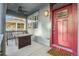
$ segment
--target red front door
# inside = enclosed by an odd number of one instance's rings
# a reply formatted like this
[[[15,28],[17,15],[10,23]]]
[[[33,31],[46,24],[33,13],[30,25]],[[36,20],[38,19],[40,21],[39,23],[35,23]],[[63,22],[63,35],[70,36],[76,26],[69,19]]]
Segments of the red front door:
[[[68,23],[68,19],[63,19],[65,18],[61,19],[56,19],[60,21],[56,21],[57,25],[57,29],[58,37],[58,44],[63,46],[70,47],[70,43],[69,45],[70,42],[68,38],[68,26],[67,28]]]
[[[53,24],[52,22],[53,28],[53,34],[52,32],[53,36],[52,39],[53,39],[52,43],[58,45],[72,50],[74,54],[77,50],[77,46],[76,48],[77,41],[76,43],[77,38],[76,40],[76,33],[77,35],[76,30],[77,29],[76,26],[77,28],[76,23],[75,19],[76,21],[75,17],[76,11],[75,13],[76,9],[74,9],[75,7],[76,6],[72,4],[67,6],[66,6],[62,8],[54,10],[52,13],[53,13]],[[74,53],[74,51],[75,51],[75,52]]]

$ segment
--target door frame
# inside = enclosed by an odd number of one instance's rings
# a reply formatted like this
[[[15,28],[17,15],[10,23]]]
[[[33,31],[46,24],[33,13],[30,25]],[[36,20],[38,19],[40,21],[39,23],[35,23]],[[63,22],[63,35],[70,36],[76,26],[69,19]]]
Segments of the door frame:
[[[50,46],[52,49],[53,39],[53,35],[52,37],[53,33],[52,31],[54,30],[52,30],[53,26],[53,14],[55,13],[52,13],[53,11],[58,10],[65,7],[72,5],[73,6],[72,10],[73,8],[73,13],[72,13],[74,17],[72,18],[76,20],[74,20],[75,22],[75,26],[74,24],[75,28],[75,32],[74,30],[75,35],[74,33],[75,36],[74,37],[75,41],[73,47],[72,51],[73,50],[72,56],[73,55],[77,55],[77,39],[78,41],[77,36],[78,38],[77,34],[78,30],[77,31],[78,26],[77,19],[77,4],[75,3],[71,3],[66,5],[62,4],[64,5],[56,9],[53,9],[53,6],[56,5],[51,3],[50,6],[50,17],[52,24],[51,32],[50,41]]]

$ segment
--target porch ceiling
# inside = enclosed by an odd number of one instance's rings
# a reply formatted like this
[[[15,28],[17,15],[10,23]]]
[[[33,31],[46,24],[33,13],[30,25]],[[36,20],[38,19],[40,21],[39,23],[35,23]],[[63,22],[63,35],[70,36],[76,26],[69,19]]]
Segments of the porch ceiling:
[[[42,7],[48,4],[49,3],[8,3],[7,6],[7,11],[8,15],[10,12],[12,15],[12,11],[14,14],[14,12],[18,14],[22,14],[27,16],[38,10]],[[18,7],[21,6],[23,8],[21,9],[27,12],[20,13],[22,12],[18,12]]]

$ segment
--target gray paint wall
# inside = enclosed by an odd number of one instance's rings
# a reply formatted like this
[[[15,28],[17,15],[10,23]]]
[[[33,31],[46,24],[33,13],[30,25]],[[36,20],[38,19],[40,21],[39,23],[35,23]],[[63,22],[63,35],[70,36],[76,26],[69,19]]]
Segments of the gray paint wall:
[[[50,20],[50,14],[49,12],[49,16],[45,17],[47,16],[44,16],[44,11],[46,10],[50,11],[50,8],[48,7],[50,7],[48,3],[47,5],[43,6],[40,10],[30,16],[34,15],[38,15],[37,14],[39,15],[38,20],[39,20],[38,23],[38,28],[36,29],[31,30],[33,29],[30,30],[34,31],[33,34],[33,40],[34,40],[45,45],[49,46],[50,42],[49,40],[50,34],[51,23]],[[29,15],[29,17],[27,19],[30,17]]]
[[[50,5],[48,4],[46,4],[40,8],[40,10],[30,16],[32,16],[38,14],[39,16],[39,20],[38,29],[34,30],[32,27],[31,31],[32,29],[31,33],[32,31],[34,36],[33,38],[34,40],[44,44],[48,46],[49,46],[50,42],[49,40],[50,34],[51,24],[50,17],[50,12],[48,17],[46,17],[44,15],[44,11],[46,10],[50,11]],[[53,9],[56,9],[62,6],[63,6],[63,4],[61,3],[57,3],[59,4],[55,4],[53,7]],[[30,17],[29,15],[28,19]],[[65,5],[67,4],[64,4],[64,6]]]
[[[50,22],[50,13],[48,17],[46,17],[44,16],[44,12],[46,10],[50,11],[50,7],[49,4],[39,10],[39,20],[41,20],[39,21],[39,25],[38,26],[41,29],[41,35],[40,36],[41,36],[41,39],[39,38],[38,41],[40,41],[42,43],[46,45],[49,46],[50,42],[49,42],[49,37],[50,37],[50,24],[52,23]],[[40,39],[40,40],[39,39]]]

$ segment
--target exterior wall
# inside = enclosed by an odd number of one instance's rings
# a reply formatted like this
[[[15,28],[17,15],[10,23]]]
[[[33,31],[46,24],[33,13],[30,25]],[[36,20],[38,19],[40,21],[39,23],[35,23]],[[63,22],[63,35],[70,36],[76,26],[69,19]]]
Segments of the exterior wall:
[[[28,33],[30,33],[30,34],[34,34],[35,32],[38,28],[33,28],[33,21],[32,20],[35,20],[33,19],[31,20],[30,18],[34,18],[34,16],[38,16],[38,14],[39,12],[36,12],[33,14],[29,16],[28,16],[28,18],[27,18],[27,27],[28,29],[27,30],[28,30]],[[28,24],[30,23],[30,29]],[[29,20],[30,20],[30,21]],[[29,22],[28,21],[29,21]]]
[[[47,5],[42,7],[40,10],[33,14],[36,15],[38,12],[38,28],[34,30],[34,35],[33,33],[34,37],[34,40],[38,42],[46,45],[49,46],[50,42],[49,41],[50,33],[51,23],[50,18],[50,14],[49,12],[49,16],[45,17],[47,16],[44,16],[44,11],[46,10],[50,11],[50,7],[48,3]]]
[[[6,24],[6,31],[21,31],[22,29],[22,31],[26,30],[26,19],[25,18],[17,17],[10,15],[6,15],[6,22],[5,20]]]
[[[14,22],[10,21],[11,22],[7,21],[6,24],[6,31],[16,31],[23,30],[21,31],[26,30],[26,26],[25,28],[26,24],[25,22],[16,22],[18,21]],[[20,28],[18,28],[19,25]],[[20,25],[17,24],[22,24]]]
[[[50,24],[51,24],[50,19],[50,13],[49,16],[45,17],[44,14],[45,9],[46,10],[50,11],[50,6],[48,5],[44,7],[39,10],[39,21],[40,19],[38,27],[40,28],[42,33],[40,34],[42,35],[40,35],[42,39],[38,40],[40,39],[37,40],[41,42],[41,43],[45,43],[44,44],[49,46],[50,42],[49,43],[50,31],[50,27],[51,29]]]

